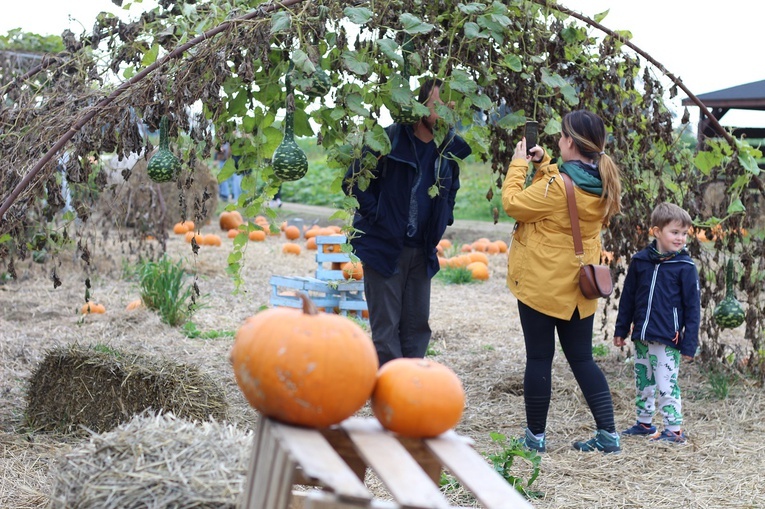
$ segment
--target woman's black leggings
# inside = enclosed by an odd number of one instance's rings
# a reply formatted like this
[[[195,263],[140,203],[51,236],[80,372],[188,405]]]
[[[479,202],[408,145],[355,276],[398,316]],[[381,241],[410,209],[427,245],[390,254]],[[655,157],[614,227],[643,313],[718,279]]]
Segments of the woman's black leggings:
[[[555,331],[557,331],[562,349],[593,416],[598,429],[615,432],[615,425],[612,398],[606,378],[592,357],[592,338],[594,315],[581,319],[577,309],[570,320],[564,320],[551,317],[537,311],[518,301],[519,312],[526,348],[526,368],[524,380],[524,395],[527,425],[532,433],[539,434],[545,432],[552,391],[551,378],[552,364],[555,351]]]

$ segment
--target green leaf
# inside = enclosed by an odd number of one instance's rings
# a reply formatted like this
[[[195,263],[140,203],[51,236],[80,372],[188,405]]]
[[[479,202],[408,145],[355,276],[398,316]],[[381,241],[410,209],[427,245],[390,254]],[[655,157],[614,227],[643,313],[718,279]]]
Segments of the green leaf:
[[[754,175],[758,176],[760,173],[760,169],[755,158],[751,154],[747,153],[739,153],[738,158],[739,162],[746,171]]]
[[[289,11],[282,10],[273,14],[271,18],[271,27],[270,31],[271,35],[275,34],[289,28],[291,25],[291,17]]]
[[[262,130],[263,134],[267,137],[267,142],[263,146],[263,155],[266,157],[271,157],[276,149],[283,139],[283,135],[282,131],[272,126],[270,126]]]
[[[369,9],[365,7],[346,7],[343,12],[346,17],[353,23],[360,25],[368,23],[372,18],[374,13]]]
[[[368,109],[363,105],[363,99],[361,95],[357,93],[351,93],[346,96],[345,101],[347,106],[350,111],[358,115],[365,117],[369,117],[370,113]]]
[[[391,149],[391,144],[390,140],[382,126],[376,124],[372,130],[366,132],[364,138],[365,145],[366,145],[376,152],[382,155],[385,155],[389,153]]]
[[[514,54],[507,54],[502,60],[497,63],[515,72],[520,72],[522,69],[522,62],[520,57]]]
[[[159,51],[160,46],[158,44],[154,44],[148,52],[144,54],[140,64],[144,67],[146,67],[154,63],[157,59]]]
[[[464,71],[460,69],[454,69],[448,83],[451,88],[452,89],[465,94],[472,93],[476,91],[478,87],[471,77]]]
[[[602,20],[606,18],[610,11],[610,9],[609,9],[596,14],[595,13],[594,20],[599,23],[603,21]]]
[[[244,116],[247,111],[247,92],[244,90],[240,90],[234,97],[229,100],[227,106],[227,110],[230,116]]]
[[[403,65],[404,61],[403,57],[397,52],[399,46],[396,42],[391,39],[384,38],[378,40],[376,44],[378,48],[386,57],[395,62],[399,64]]]
[[[567,83],[560,75],[556,73],[550,74],[548,69],[542,68],[542,82],[552,88],[560,88],[564,87]]]
[[[560,134],[561,130],[561,124],[560,120],[556,119],[550,119],[545,127],[546,128],[542,131],[546,134],[551,135],[556,135]]]
[[[217,175],[217,179],[219,183],[224,181],[234,174],[236,169],[235,164],[233,158],[229,158],[225,163],[219,174]]]
[[[466,22],[464,25],[464,32],[466,39],[486,39],[489,37],[488,33],[482,31],[480,27],[477,23],[473,22]]]
[[[369,74],[371,69],[370,65],[366,62],[359,60],[359,55],[356,51],[347,50],[344,51],[342,56],[345,67],[351,72],[360,76],[365,76]]]
[[[399,17],[405,33],[412,34],[423,34],[428,33],[434,29],[434,25],[422,21],[417,17],[409,13],[404,13]]]
[[[458,9],[463,13],[469,15],[480,13],[485,11],[487,6],[482,3],[472,2],[474,3],[462,4],[458,4]]]
[[[746,211],[746,209],[740,198],[735,198],[730,204],[727,209],[727,213],[730,214],[742,213]]]
[[[299,137],[310,136],[314,136],[314,133],[309,121],[309,117],[304,109],[296,109],[294,113],[294,131],[295,135]]]
[[[579,104],[579,96],[577,92],[573,86],[567,83],[561,87],[561,92],[565,99],[568,104],[572,106],[575,106]]]
[[[525,124],[526,120],[525,113],[521,111],[517,111],[508,114],[502,117],[497,123],[498,126],[502,128],[507,130],[511,130]]]
[[[492,108],[493,104],[491,100],[488,96],[474,93],[465,94],[466,98],[471,102],[473,106],[482,110],[489,110]]]
[[[292,54],[291,59],[296,69],[297,69],[308,75],[312,75],[316,71],[316,67],[305,52],[298,48],[293,50]]]
[[[694,164],[703,174],[708,176],[713,168],[719,165],[721,161],[719,155],[720,154],[716,155],[709,151],[702,151],[697,153],[693,160]]]
[[[133,77],[136,73],[136,71],[135,66],[131,65],[130,64],[123,72],[123,76],[125,79],[129,79]]]

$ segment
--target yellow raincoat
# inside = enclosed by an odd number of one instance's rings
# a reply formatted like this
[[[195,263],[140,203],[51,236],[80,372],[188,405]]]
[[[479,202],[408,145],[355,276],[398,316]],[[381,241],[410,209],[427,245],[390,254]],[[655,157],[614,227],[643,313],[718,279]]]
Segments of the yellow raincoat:
[[[517,222],[509,250],[507,284],[514,296],[520,301],[539,312],[552,317],[569,320],[577,307],[581,318],[593,315],[598,308],[598,301],[585,298],[580,291],[578,283],[580,262],[574,251],[573,240],[564,184],[556,164],[551,164],[551,159],[546,152],[543,161],[534,164],[536,171],[531,184],[524,189],[529,164],[523,159],[515,159],[510,163],[502,188],[502,200],[504,211]],[[599,263],[601,255],[601,232],[605,216],[605,205],[600,196],[586,192],[575,186],[576,201],[584,250],[583,263]]]

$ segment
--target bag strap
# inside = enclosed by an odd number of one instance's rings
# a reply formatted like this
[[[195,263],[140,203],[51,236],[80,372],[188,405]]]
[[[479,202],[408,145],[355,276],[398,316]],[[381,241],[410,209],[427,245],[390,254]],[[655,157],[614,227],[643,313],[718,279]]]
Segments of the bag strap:
[[[570,177],[564,173],[559,173],[564,180],[567,201],[570,219],[575,252],[576,255],[580,257],[584,254],[579,222],[578,211],[576,206],[575,191]]]

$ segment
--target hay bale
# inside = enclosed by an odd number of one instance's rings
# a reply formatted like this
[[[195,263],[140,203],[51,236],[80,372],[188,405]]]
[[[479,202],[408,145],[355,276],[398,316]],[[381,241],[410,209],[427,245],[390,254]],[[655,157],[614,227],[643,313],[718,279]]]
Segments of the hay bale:
[[[32,375],[27,396],[26,420],[30,427],[44,431],[59,431],[67,433],[79,430],[83,426],[96,432],[108,431],[148,409],[173,413],[178,416],[192,420],[222,419],[226,417],[228,406],[223,388],[196,367],[114,350],[101,345],[92,347],[72,345],[50,350]]]
[[[168,508],[236,508],[246,477],[253,437],[231,425],[208,422],[194,424],[169,414],[137,416],[127,423],[108,433],[92,436],[89,441],[75,448],[61,459],[53,476],[52,490],[49,507],[53,509],[76,507],[83,509]]]
[[[200,226],[210,221],[216,212],[218,197],[218,184],[210,169],[204,161],[196,161],[193,172],[183,171],[176,182],[158,184],[151,181],[147,174],[148,158],[139,157],[125,161],[125,165],[135,161],[130,168],[121,168],[119,162],[115,160],[109,163],[109,184],[99,196],[97,208],[106,222],[136,229],[141,232],[159,237],[158,233],[172,228],[175,223],[187,219],[193,220]],[[126,182],[122,176],[129,174],[129,178]]]

